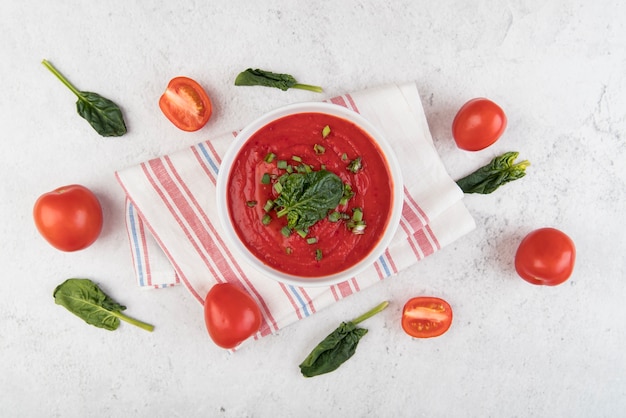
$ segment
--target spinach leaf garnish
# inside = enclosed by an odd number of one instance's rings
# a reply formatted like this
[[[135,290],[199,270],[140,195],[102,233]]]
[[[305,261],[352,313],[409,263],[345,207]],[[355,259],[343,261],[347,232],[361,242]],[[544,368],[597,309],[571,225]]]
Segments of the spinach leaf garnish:
[[[298,83],[294,77],[288,74],[277,73],[256,69],[248,68],[237,76],[235,80],[235,86],[261,86],[278,88],[285,91],[291,88],[306,90],[320,93],[323,91],[322,87]]]
[[[501,186],[507,183],[524,177],[526,173],[525,170],[531,163],[527,160],[514,164],[515,159],[519,156],[519,152],[508,152],[500,156],[495,157],[489,164],[462,178],[456,182],[464,193],[470,193],[487,194],[491,193]]]
[[[78,114],[90,123],[97,133],[104,137],[123,136],[127,130],[120,108],[112,101],[96,93],[83,91],[80,91],[76,88],[50,63],[44,59],[41,63],[50,71],[67,87],[76,95],[78,99],[76,103]]]
[[[282,187],[280,195],[274,200],[274,204],[277,209],[277,217],[287,216],[287,226],[291,229],[297,231],[306,231],[317,222],[325,218],[330,210],[337,207],[344,193],[344,185],[340,177],[326,170],[308,172],[284,174],[278,180]]]
[[[385,309],[389,303],[385,301],[364,314],[351,321],[341,323],[337,329],[336,329],[317,345],[299,366],[304,377],[311,377],[331,372],[337,369],[342,364],[354,355],[358,344],[360,340],[369,330],[356,327],[357,324],[369,318]]]
[[[63,306],[71,312],[83,319],[87,323],[108,330],[116,330],[120,324],[120,320],[124,321],[148,331],[153,331],[154,326],[126,316],[121,311],[126,310],[125,306],[119,304],[103,292],[95,283],[88,279],[70,278],[61,284],[54,290],[53,295],[56,304]]]

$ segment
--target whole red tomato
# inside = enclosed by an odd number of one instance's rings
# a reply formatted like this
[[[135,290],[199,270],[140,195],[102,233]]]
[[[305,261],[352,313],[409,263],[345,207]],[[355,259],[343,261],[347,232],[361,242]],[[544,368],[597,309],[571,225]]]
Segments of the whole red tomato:
[[[228,349],[234,348],[259,330],[261,323],[261,313],[258,306],[248,293],[233,284],[221,283],[213,286],[206,296],[204,306],[205,322],[210,336],[217,346]]]
[[[560,284],[567,280],[572,274],[575,262],[576,252],[574,242],[565,233],[553,228],[542,228],[529,233],[521,242],[515,256],[515,268],[520,277],[532,284],[552,286]]]
[[[485,98],[476,98],[469,101],[462,106],[454,118],[452,126],[452,133],[456,143],[459,148],[470,151],[476,151],[481,150],[493,144],[503,133],[507,125],[507,119],[503,110],[495,103]]]
[[[91,245],[99,237],[103,224],[103,215],[101,206],[95,194],[85,187],[80,185],[69,185],[58,188],[39,197],[34,205],[33,214],[36,227],[42,236],[54,247],[60,250],[69,252],[83,249]]]
[[[452,307],[444,300],[439,298],[421,296],[423,297],[414,297],[407,301],[403,308],[401,325],[404,331],[409,335],[416,338],[430,338],[439,336],[445,333],[449,328],[451,324],[453,316]]]

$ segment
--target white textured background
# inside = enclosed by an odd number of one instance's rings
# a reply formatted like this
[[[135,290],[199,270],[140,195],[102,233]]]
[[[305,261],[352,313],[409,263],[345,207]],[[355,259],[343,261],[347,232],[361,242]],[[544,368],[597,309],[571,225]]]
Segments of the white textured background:
[[[298,416],[405,417],[614,417],[626,411],[626,236],[624,229],[626,197],[626,143],[626,3],[619,1],[393,1],[167,1],[3,0],[0,4],[0,143],[2,268],[0,298],[0,415],[10,417],[286,417]],[[452,177],[459,178],[503,151],[516,150],[532,162],[528,176],[487,196],[468,196],[465,201],[477,221],[477,230],[407,271],[267,338],[249,344],[233,356],[215,347],[205,332],[201,307],[181,288],[144,292],[135,286],[123,218],[124,197],[113,172],[240,127],[266,111],[291,102],[320,99],[378,84],[416,80],[437,148]],[[30,212],[39,194],[69,183],[80,183],[97,192],[106,212],[103,236],[89,249],[71,255],[54,250],[37,234]],[[533,287],[517,277],[512,264],[517,243],[528,231],[549,225],[567,232],[577,244],[578,260],[571,281],[554,288]],[[88,326],[53,302],[52,289],[68,277],[91,277],[128,308],[128,314],[157,325],[152,335],[123,323],[115,333]],[[312,379],[301,378],[297,365],[317,342],[343,320],[351,319],[386,298],[391,307],[364,324],[371,331],[361,342],[356,356],[334,373]],[[468,99],[483,95],[499,103],[509,115],[509,126],[503,138],[489,149],[473,154],[456,149],[449,128],[456,110]],[[157,101],[168,81],[178,75],[191,76],[207,88],[216,109],[208,126],[196,133],[179,132],[159,111]],[[74,112],[75,97],[39,63],[46,57],[80,89],[99,92],[122,106],[130,132],[118,140],[101,138]],[[401,331],[399,313],[406,299],[420,294],[447,298],[456,314],[449,333],[432,340],[414,341]],[[325,94],[232,86],[235,75],[249,66],[290,73],[302,82],[324,86]]]

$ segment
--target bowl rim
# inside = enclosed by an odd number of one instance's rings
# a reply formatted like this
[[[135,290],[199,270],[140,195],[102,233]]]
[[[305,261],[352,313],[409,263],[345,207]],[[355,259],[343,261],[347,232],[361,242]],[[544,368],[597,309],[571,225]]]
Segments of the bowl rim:
[[[399,225],[402,212],[404,184],[399,163],[393,149],[383,134],[360,114],[343,106],[327,102],[300,102],[283,106],[263,114],[244,127],[229,146],[221,161],[216,183],[216,198],[218,219],[223,229],[228,243],[233,248],[258,272],[278,282],[299,287],[317,287],[334,285],[351,279],[373,264],[385,252],[395,235]],[[263,262],[250,252],[237,236],[227,205],[227,185],[230,174],[230,168],[244,143],[257,131],[274,120],[296,113],[324,113],[347,120],[354,123],[366,132],[375,142],[382,152],[387,164],[393,184],[391,214],[384,234],[368,254],[357,263],[349,268],[327,276],[311,277],[300,277],[282,272]]]

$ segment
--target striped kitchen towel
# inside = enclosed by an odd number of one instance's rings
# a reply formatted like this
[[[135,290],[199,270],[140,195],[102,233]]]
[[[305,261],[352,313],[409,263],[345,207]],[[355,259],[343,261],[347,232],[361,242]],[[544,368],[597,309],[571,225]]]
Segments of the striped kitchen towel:
[[[401,166],[404,182],[404,204],[400,226],[392,242],[384,254],[369,268],[350,280],[333,286],[308,288],[285,285],[264,277],[236,257],[224,240],[222,228],[217,217],[215,199],[215,185],[221,159],[237,132],[214,138],[175,153],[151,160],[115,173],[127,196],[127,226],[136,273],[140,285],[153,288],[184,284],[201,305],[209,289],[216,283],[232,282],[247,290],[258,304],[263,314],[263,323],[257,337],[268,335],[333,303],[413,265],[420,260],[454,241],[474,228],[474,221],[462,202],[463,194],[447,173],[434,147],[416,85],[408,83],[403,85],[391,85],[343,95],[327,101],[359,113],[380,130],[394,149]]]

